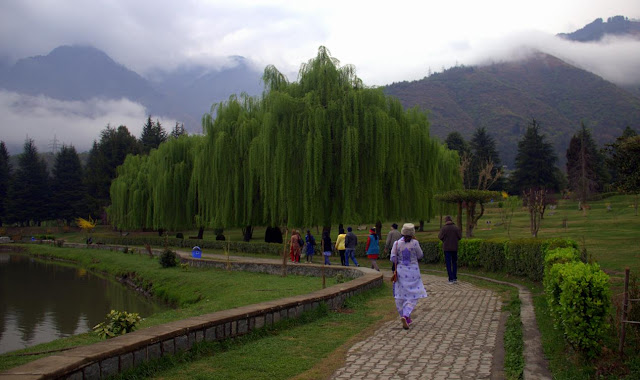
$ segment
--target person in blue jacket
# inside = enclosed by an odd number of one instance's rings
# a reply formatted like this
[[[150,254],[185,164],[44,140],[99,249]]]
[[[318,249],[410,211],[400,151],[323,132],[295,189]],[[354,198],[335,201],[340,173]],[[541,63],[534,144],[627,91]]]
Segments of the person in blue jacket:
[[[371,263],[371,268],[380,271],[376,261],[379,256],[379,241],[376,232],[375,228],[371,228],[369,232],[370,232],[366,244],[366,250],[367,256]]]

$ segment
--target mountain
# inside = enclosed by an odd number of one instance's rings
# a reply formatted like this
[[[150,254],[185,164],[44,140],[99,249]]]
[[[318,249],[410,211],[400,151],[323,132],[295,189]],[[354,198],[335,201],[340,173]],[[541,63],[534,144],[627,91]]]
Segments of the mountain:
[[[386,94],[397,97],[405,107],[418,107],[429,111],[432,133],[444,140],[451,131],[458,131],[469,140],[476,128],[484,126],[494,138],[503,163],[512,168],[517,152],[517,144],[533,117],[541,123],[543,131],[554,145],[561,164],[565,159],[565,154],[570,138],[578,129],[582,120],[591,129],[594,137],[599,144],[610,142],[620,135],[626,126],[638,127],[640,123],[640,98],[589,72],[577,68],[551,55],[538,52],[523,61],[500,63],[487,66],[457,67],[430,76],[419,81],[395,83],[384,88]]]
[[[573,41],[586,42],[599,41],[606,35],[613,35],[640,38],[640,21],[636,20],[630,20],[622,16],[616,16],[607,19],[605,23],[602,18],[598,18],[591,23],[580,29],[571,33],[566,34],[564,33],[558,34],[558,36]]]
[[[164,101],[164,97],[153,88],[148,81],[136,73],[117,63],[102,51],[91,47],[79,46],[62,46],[55,49],[45,56],[39,56],[22,59],[6,70],[0,79],[0,87],[18,93],[32,95],[42,95],[61,100],[86,100],[92,98],[117,99],[126,98],[140,103],[151,109],[157,109],[156,105],[160,105]]]
[[[253,69],[243,57],[232,57],[228,68],[216,69],[200,66],[182,67],[172,71],[156,72],[152,79],[148,79],[116,62],[105,53],[93,47],[79,46],[62,46],[53,50],[47,55],[22,59],[10,66],[0,64],[0,88],[21,94],[34,95],[42,95],[61,100],[87,100],[91,98],[112,99],[120,99],[125,98],[143,105],[152,116],[173,118],[183,123],[189,132],[201,132],[201,118],[204,113],[209,112],[212,104],[229,99],[230,94],[246,92],[250,95],[261,94],[261,73]]]

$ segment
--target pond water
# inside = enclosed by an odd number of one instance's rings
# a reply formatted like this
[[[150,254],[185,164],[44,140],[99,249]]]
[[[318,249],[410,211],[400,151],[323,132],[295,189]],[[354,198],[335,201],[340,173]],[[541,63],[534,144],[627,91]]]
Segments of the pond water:
[[[107,314],[112,309],[138,313],[144,318],[167,307],[151,302],[143,296],[121,284],[88,272],[83,269],[58,263],[38,260],[28,256],[12,253],[0,252],[0,354],[65,337],[90,331],[92,327],[104,321]]]

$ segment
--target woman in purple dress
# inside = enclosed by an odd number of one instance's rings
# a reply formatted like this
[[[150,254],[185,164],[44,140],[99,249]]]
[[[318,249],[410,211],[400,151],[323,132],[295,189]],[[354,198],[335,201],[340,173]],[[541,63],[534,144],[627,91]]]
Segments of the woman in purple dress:
[[[403,225],[401,232],[403,237],[394,243],[391,252],[390,260],[395,264],[397,273],[397,280],[393,285],[393,292],[398,312],[404,329],[408,329],[412,321],[410,316],[419,299],[427,297],[427,293],[423,284],[419,267],[418,260],[423,257],[423,252],[417,240],[415,240],[415,228],[413,224],[409,223]]]

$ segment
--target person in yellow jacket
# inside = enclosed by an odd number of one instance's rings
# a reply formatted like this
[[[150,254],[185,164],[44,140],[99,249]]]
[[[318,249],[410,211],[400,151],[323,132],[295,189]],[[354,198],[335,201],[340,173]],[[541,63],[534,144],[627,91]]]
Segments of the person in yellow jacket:
[[[342,266],[345,266],[345,251],[346,249],[345,244],[345,240],[346,234],[343,228],[340,228],[338,237],[337,238],[335,245],[336,250],[339,252]]]

